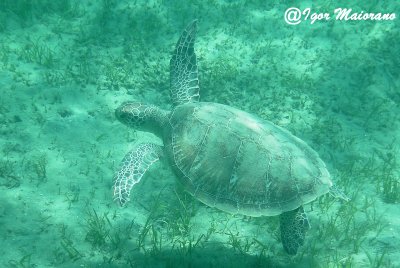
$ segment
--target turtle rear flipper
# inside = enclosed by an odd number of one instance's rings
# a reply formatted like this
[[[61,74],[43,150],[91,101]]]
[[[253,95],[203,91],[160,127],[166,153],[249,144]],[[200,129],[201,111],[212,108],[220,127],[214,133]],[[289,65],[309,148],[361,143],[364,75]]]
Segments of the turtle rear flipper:
[[[282,213],[280,216],[280,221],[281,237],[283,246],[286,252],[291,255],[295,255],[297,252],[299,247],[303,245],[306,233],[310,227],[308,219],[306,215],[302,206],[294,210]]]
[[[114,177],[114,187],[113,185],[114,200],[118,202],[122,206],[126,204],[130,199],[130,192],[133,186],[140,181],[144,174],[152,164],[159,160],[162,153],[162,146],[150,143],[143,143],[138,145],[132,150],[128,153],[125,156],[121,163],[121,167]]]
[[[199,99],[199,87],[198,72],[196,56],[194,49],[194,45],[196,34],[197,20],[193,20],[186,28],[180,37],[177,43],[172,57],[170,61],[170,84],[171,96],[174,106],[191,102],[197,102]]]

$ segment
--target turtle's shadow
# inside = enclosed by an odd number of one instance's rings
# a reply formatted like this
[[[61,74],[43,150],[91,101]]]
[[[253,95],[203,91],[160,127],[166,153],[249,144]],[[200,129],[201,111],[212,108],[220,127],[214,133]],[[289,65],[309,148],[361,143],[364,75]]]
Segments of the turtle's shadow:
[[[126,262],[133,266],[131,267],[189,267],[193,268],[198,267],[229,267],[233,268],[238,267],[265,267],[272,268],[277,267],[281,268],[298,267],[316,267],[309,265],[313,264],[304,259],[299,263],[291,261],[289,257],[285,260],[281,258],[279,260],[273,256],[268,256],[262,255],[256,256],[247,254],[243,254],[233,249],[224,247],[223,245],[216,243],[211,245],[209,244],[202,248],[195,248],[190,251],[183,252],[182,250],[174,249],[164,250],[145,254],[141,252],[136,251],[131,254],[129,260],[122,260],[122,263]],[[122,267],[121,264],[104,264],[92,263],[98,267]]]

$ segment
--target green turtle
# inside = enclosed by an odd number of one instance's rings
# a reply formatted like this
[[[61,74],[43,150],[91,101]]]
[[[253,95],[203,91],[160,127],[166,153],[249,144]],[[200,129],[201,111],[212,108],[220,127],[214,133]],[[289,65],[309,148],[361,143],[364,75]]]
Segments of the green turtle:
[[[284,249],[288,254],[295,255],[299,247],[304,244],[305,235],[310,226],[302,205],[307,203],[328,192],[345,197],[333,187],[330,175],[325,165],[316,152],[303,141],[279,126],[238,109],[225,105],[208,102],[199,102],[199,86],[197,62],[194,47],[197,25],[196,20],[189,24],[180,37],[170,61],[170,87],[173,106],[171,111],[163,110],[155,106],[138,102],[126,102],[116,109],[116,118],[127,126],[154,133],[163,140],[163,146],[150,143],[137,144],[124,158],[119,169],[114,178],[113,194],[115,199],[122,207],[129,201],[132,187],[139,182],[150,166],[161,158],[166,159],[184,188],[196,198],[207,205],[231,213],[237,213],[254,217],[280,215],[281,238]]]

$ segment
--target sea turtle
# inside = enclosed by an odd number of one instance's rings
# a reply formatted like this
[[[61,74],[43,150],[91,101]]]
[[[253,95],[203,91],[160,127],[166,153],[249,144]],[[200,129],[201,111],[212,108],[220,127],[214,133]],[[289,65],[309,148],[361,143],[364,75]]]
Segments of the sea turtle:
[[[280,215],[281,240],[287,253],[293,255],[297,253],[299,247],[303,245],[306,232],[309,228],[309,222],[302,206],[307,203],[328,192],[339,193],[333,186],[328,170],[316,152],[303,141],[282,128],[243,111],[226,105],[208,102],[199,102],[199,87],[197,63],[194,46],[197,24],[195,20],[189,24],[180,37],[170,61],[170,86],[173,105],[172,111],[165,111],[155,106],[136,102],[126,102],[116,109],[116,118],[127,126],[154,133],[162,139],[164,146],[148,143],[139,144],[124,157],[119,170],[114,177],[115,182],[113,188],[114,198],[122,207],[129,201],[132,187],[139,182],[151,165],[162,157],[165,158],[186,190],[203,203],[229,213],[237,213],[255,217]]]

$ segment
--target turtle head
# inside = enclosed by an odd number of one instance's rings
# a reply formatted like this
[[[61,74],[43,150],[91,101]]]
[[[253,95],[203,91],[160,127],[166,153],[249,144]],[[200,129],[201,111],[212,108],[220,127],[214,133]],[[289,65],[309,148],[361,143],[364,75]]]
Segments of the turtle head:
[[[115,114],[118,120],[124,124],[130,127],[140,130],[144,131],[151,132],[161,137],[164,124],[168,118],[168,112],[159,108],[159,107],[152,105],[144,104],[140,102],[125,102],[120,106],[116,109]]]

